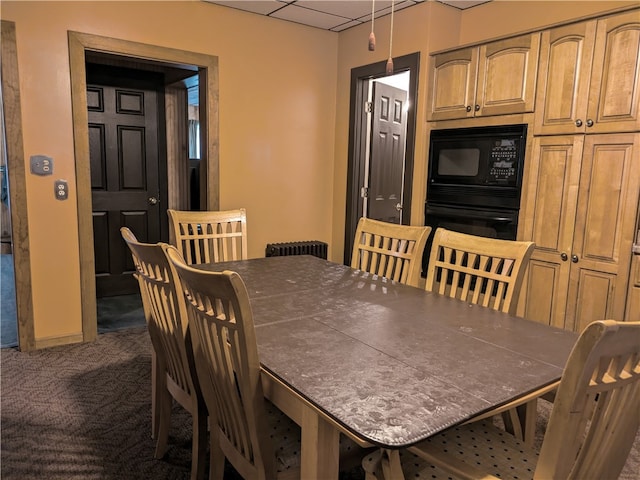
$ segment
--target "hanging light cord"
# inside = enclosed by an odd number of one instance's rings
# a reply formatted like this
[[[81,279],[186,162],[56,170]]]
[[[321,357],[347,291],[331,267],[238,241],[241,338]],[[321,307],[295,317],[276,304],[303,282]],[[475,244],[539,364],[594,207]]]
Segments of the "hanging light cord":
[[[394,19],[394,6],[395,0],[392,0],[391,15],[390,36],[390,49],[389,56],[391,59],[392,55],[393,33]]]
[[[368,47],[369,51],[373,51],[375,50],[376,42],[374,31],[375,6],[375,0],[372,0],[371,26],[371,34],[370,32]]]
[[[388,58],[386,66],[386,75],[392,75],[394,69],[392,55],[393,35],[394,13],[394,6],[395,0],[392,0],[391,13],[390,36],[389,58]]]

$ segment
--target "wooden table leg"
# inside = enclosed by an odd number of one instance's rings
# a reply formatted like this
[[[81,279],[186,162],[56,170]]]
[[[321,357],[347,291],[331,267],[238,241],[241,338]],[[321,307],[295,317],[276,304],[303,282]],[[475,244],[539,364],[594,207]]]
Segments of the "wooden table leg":
[[[303,412],[301,430],[302,437],[301,466],[301,478],[307,480],[325,480],[338,479],[339,471],[339,431],[333,426],[309,407],[305,407]]]

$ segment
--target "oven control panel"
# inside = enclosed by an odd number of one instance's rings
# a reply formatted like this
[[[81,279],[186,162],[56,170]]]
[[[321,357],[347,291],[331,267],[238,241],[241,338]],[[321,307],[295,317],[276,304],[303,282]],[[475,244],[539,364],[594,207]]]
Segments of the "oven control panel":
[[[517,175],[517,167],[518,151],[516,139],[508,139],[496,140],[491,147],[490,154],[489,169],[488,174],[491,179],[495,181],[507,181]]]

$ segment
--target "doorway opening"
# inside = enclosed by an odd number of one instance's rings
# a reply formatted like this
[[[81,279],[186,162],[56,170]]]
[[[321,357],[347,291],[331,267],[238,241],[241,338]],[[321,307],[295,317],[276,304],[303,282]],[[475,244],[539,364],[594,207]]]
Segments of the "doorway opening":
[[[92,153],[90,144],[87,85],[87,63],[94,63],[107,66],[155,72],[163,76],[164,89],[162,118],[166,128],[165,142],[160,146],[166,151],[166,160],[159,172],[160,182],[157,196],[144,193],[144,201],[162,217],[167,208],[192,209],[190,185],[190,161],[188,149],[188,81],[198,100],[197,119],[199,135],[198,192],[198,209],[219,209],[218,163],[218,68],[217,57],[70,31],[69,40],[76,167],[78,198],[78,224],[80,248],[82,313],[82,341],[93,341],[97,334],[96,248],[95,217],[92,203],[85,201],[93,195]],[[115,243],[120,242],[119,248],[127,249],[119,234],[119,226],[112,229]],[[141,226],[135,233],[141,241],[147,241],[145,228]],[[168,240],[168,230],[160,227],[158,240]],[[133,262],[128,266],[133,272]],[[121,257],[126,260],[130,255]]]
[[[120,228],[126,226],[144,243],[168,242],[168,227],[167,208],[186,209],[200,209],[199,185],[188,181],[193,175],[192,156],[199,156],[198,75],[195,67],[181,68],[147,65],[108,55],[86,52],[86,59],[92,201],[95,259],[98,333],[146,325],[138,284],[133,275],[135,269],[130,252],[121,238]],[[178,144],[189,146],[171,162],[172,180],[177,180],[170,190],[168,183],[167,138],[178,138]],[[176,122],[167,122],[167,117],[176,118]]]
[[[415,148],[415,134],[418,72],[419,68],[419,52],[394,58],[394,75],[386,76],[386,61],[351,69],[350,122],[345,233],[344,263],[350,265],[354,236],[359,218],[363,216],[409,225],[411,214],[411,197]]]

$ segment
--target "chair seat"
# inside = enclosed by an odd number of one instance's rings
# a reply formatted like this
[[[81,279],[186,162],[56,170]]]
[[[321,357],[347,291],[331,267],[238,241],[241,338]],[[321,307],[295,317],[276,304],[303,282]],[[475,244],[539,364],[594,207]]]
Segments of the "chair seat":
[[[420,449],[435,454],[441,459],[444,455],[455,458],[454,462],[461,462],[505,480],[517,480],[532,479],[538,459],[538,453],[510,434],[494,426],[489,419],[452,428],[432,437],[409,449],[399,451],[403,472],[406,479],[442,479],[446,480],[459,478],[421,458],[412,451]],[[382,451],[379,450],[364,458],[363,465],[364,471],[373,475],[380,467]]]

